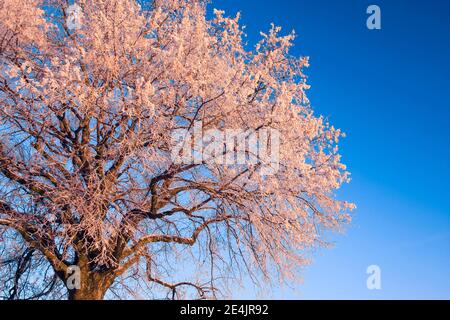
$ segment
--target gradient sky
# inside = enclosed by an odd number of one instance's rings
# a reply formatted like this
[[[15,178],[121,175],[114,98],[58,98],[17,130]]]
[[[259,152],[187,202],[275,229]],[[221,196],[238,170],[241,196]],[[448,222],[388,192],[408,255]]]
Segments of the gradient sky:
[[[354,221],[345,234],[334,237],[335,248],[319,251],[315,256],[315,262],[304,271],[304,284],[294,289],[278,290],[269,297],[292,299],[408,299],[425,298],[450,299],[450,169],[449,131],[450,107],[450,24],[448,20],[450,1],[440,0],[416,1],[396,0],[382,1],[346,0],[340,1],[326,0],[213,0],[211,7],[225,10],[227,14],[241,13],[250,46],[259,39],[259,32],[268,30],[271,22],[281,26],[286,33],[294,29],[298,35],[293,54],[310,56],[311,67],[306,70],[311,88],[309,98],[316,113],[326,116],[332,124],[342,129],[348,136],[341,144],[343,159],[352,173],[352,182],[339,192],[339,197],[356,203],[358,207],[354,214]],[[366,25],[366,8],[372,4],[380,5],[382,16],[382,30],[367,30]],[[381,266],[382,290],[368,290],[366,286],[366,268],[373,264]],[[240,292],[236,298],[258,297],[251,289]]]

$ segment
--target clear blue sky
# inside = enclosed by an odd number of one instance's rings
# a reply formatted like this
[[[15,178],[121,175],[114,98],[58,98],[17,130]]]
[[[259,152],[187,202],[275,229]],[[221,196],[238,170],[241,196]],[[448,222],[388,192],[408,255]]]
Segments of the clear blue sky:
[[[250,45],[258,39],[259,31],[266,31],[272,21],[288,32],[294,28],[298,35],[293,54],[310,56],[311,67],[306,71],[312,88],[309,93],[313,108],[347,133],[348,137],[342,143],[343,158],[352,173],[353,182],[338,193],[340,197],[354,202],[358,205],[353,223],[344,236],[333,237],[336,242],[334,249],[318,251],[313,265],[304,271],[304,284],[293,290],[278,291],[270,297],[296,299],[339,299],[343,298],[366,299],[450,298],[450,152],[449,148],[450,90],[450,1],[442,0],[415,1],[397,0],[382,1],[346,0],[340,1],[326,0],[214,0],[211,7],[223,9],[229,14],[241,11]],[[366,288],[366,267],[373,264],[379,265],[382,272],[382,289],[374,292]],[[382,15],[382,31],[366,29],[366,8],[371,4],[380,5]],[[255,292],[247,290],[239,297],[252,298]]]

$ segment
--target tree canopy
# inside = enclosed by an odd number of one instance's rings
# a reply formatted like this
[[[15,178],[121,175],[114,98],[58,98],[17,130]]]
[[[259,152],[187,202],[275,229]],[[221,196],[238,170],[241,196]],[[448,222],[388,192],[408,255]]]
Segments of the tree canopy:
[[[134,0],[77,0],[77,17],[68,17],[74,4],[64,0],[2,0],[0,4],[0,281],[0,294],[4,299],[45,298],[98,299],[123,296],[150,297],[166,288],[170,298],[224,296],[226,284],[243,276],[258,280],[296,279],[300,266],[307,264],[309,249],[327,244],[322,234],[329,229],[338,230],[349,221],[353,204],[337,200],[333,192],[350,179],[336,146],[342,133],[312,111],[305,92],[309,88],[303,70],[308,64],[308,57],[297,58],[289,54],[295,34],[281,35],[280,28],[273,26],[251,50],[247,48],[238,17],[226,17],[223,11],[215,10],[212,19],[207,18],[207,5],[204,1],[163,0],[141,3]],[[279,167],[272,175],[261,174],[261,163],[226,164],[210,161],[179,163],[174,161],[172,131],[190,129],[200,120],[204,129],[258,131],[268,127],[279,132]],[[66,286],[73,266],[79,269],[82,288],[74,289]]]

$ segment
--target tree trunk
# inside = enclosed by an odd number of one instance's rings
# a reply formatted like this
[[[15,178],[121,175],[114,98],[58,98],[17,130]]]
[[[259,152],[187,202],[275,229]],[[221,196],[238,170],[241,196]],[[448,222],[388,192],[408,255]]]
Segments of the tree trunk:
[[[111,283],[107,277],[103,275],[97,274],[91,274],[85,278],[84,277],[85,281],[81,281],[79,289],[68,290],[68,300],[103,300],[106,293]]]
[[[105,294],[106,293],[101,290],[97,289],[98,290],[84,290],[80,289],[76,290],[69,290],[68,300],[103,300]]]

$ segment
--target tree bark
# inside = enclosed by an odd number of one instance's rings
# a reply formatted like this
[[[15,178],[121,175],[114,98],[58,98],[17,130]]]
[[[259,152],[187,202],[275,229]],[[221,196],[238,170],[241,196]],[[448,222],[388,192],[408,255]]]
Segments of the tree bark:
[[[77,290],[69,290],[68,300],[103,300],[105,294],[106,293],[99,289],[95,290],[85,290],[79,289]]]
[[[81,281],[80,289],[68,289],[68,300],[103,300],[106,293],[111,283],[106,275],[96,274],[92,274],[87,276],[85,281]]]

